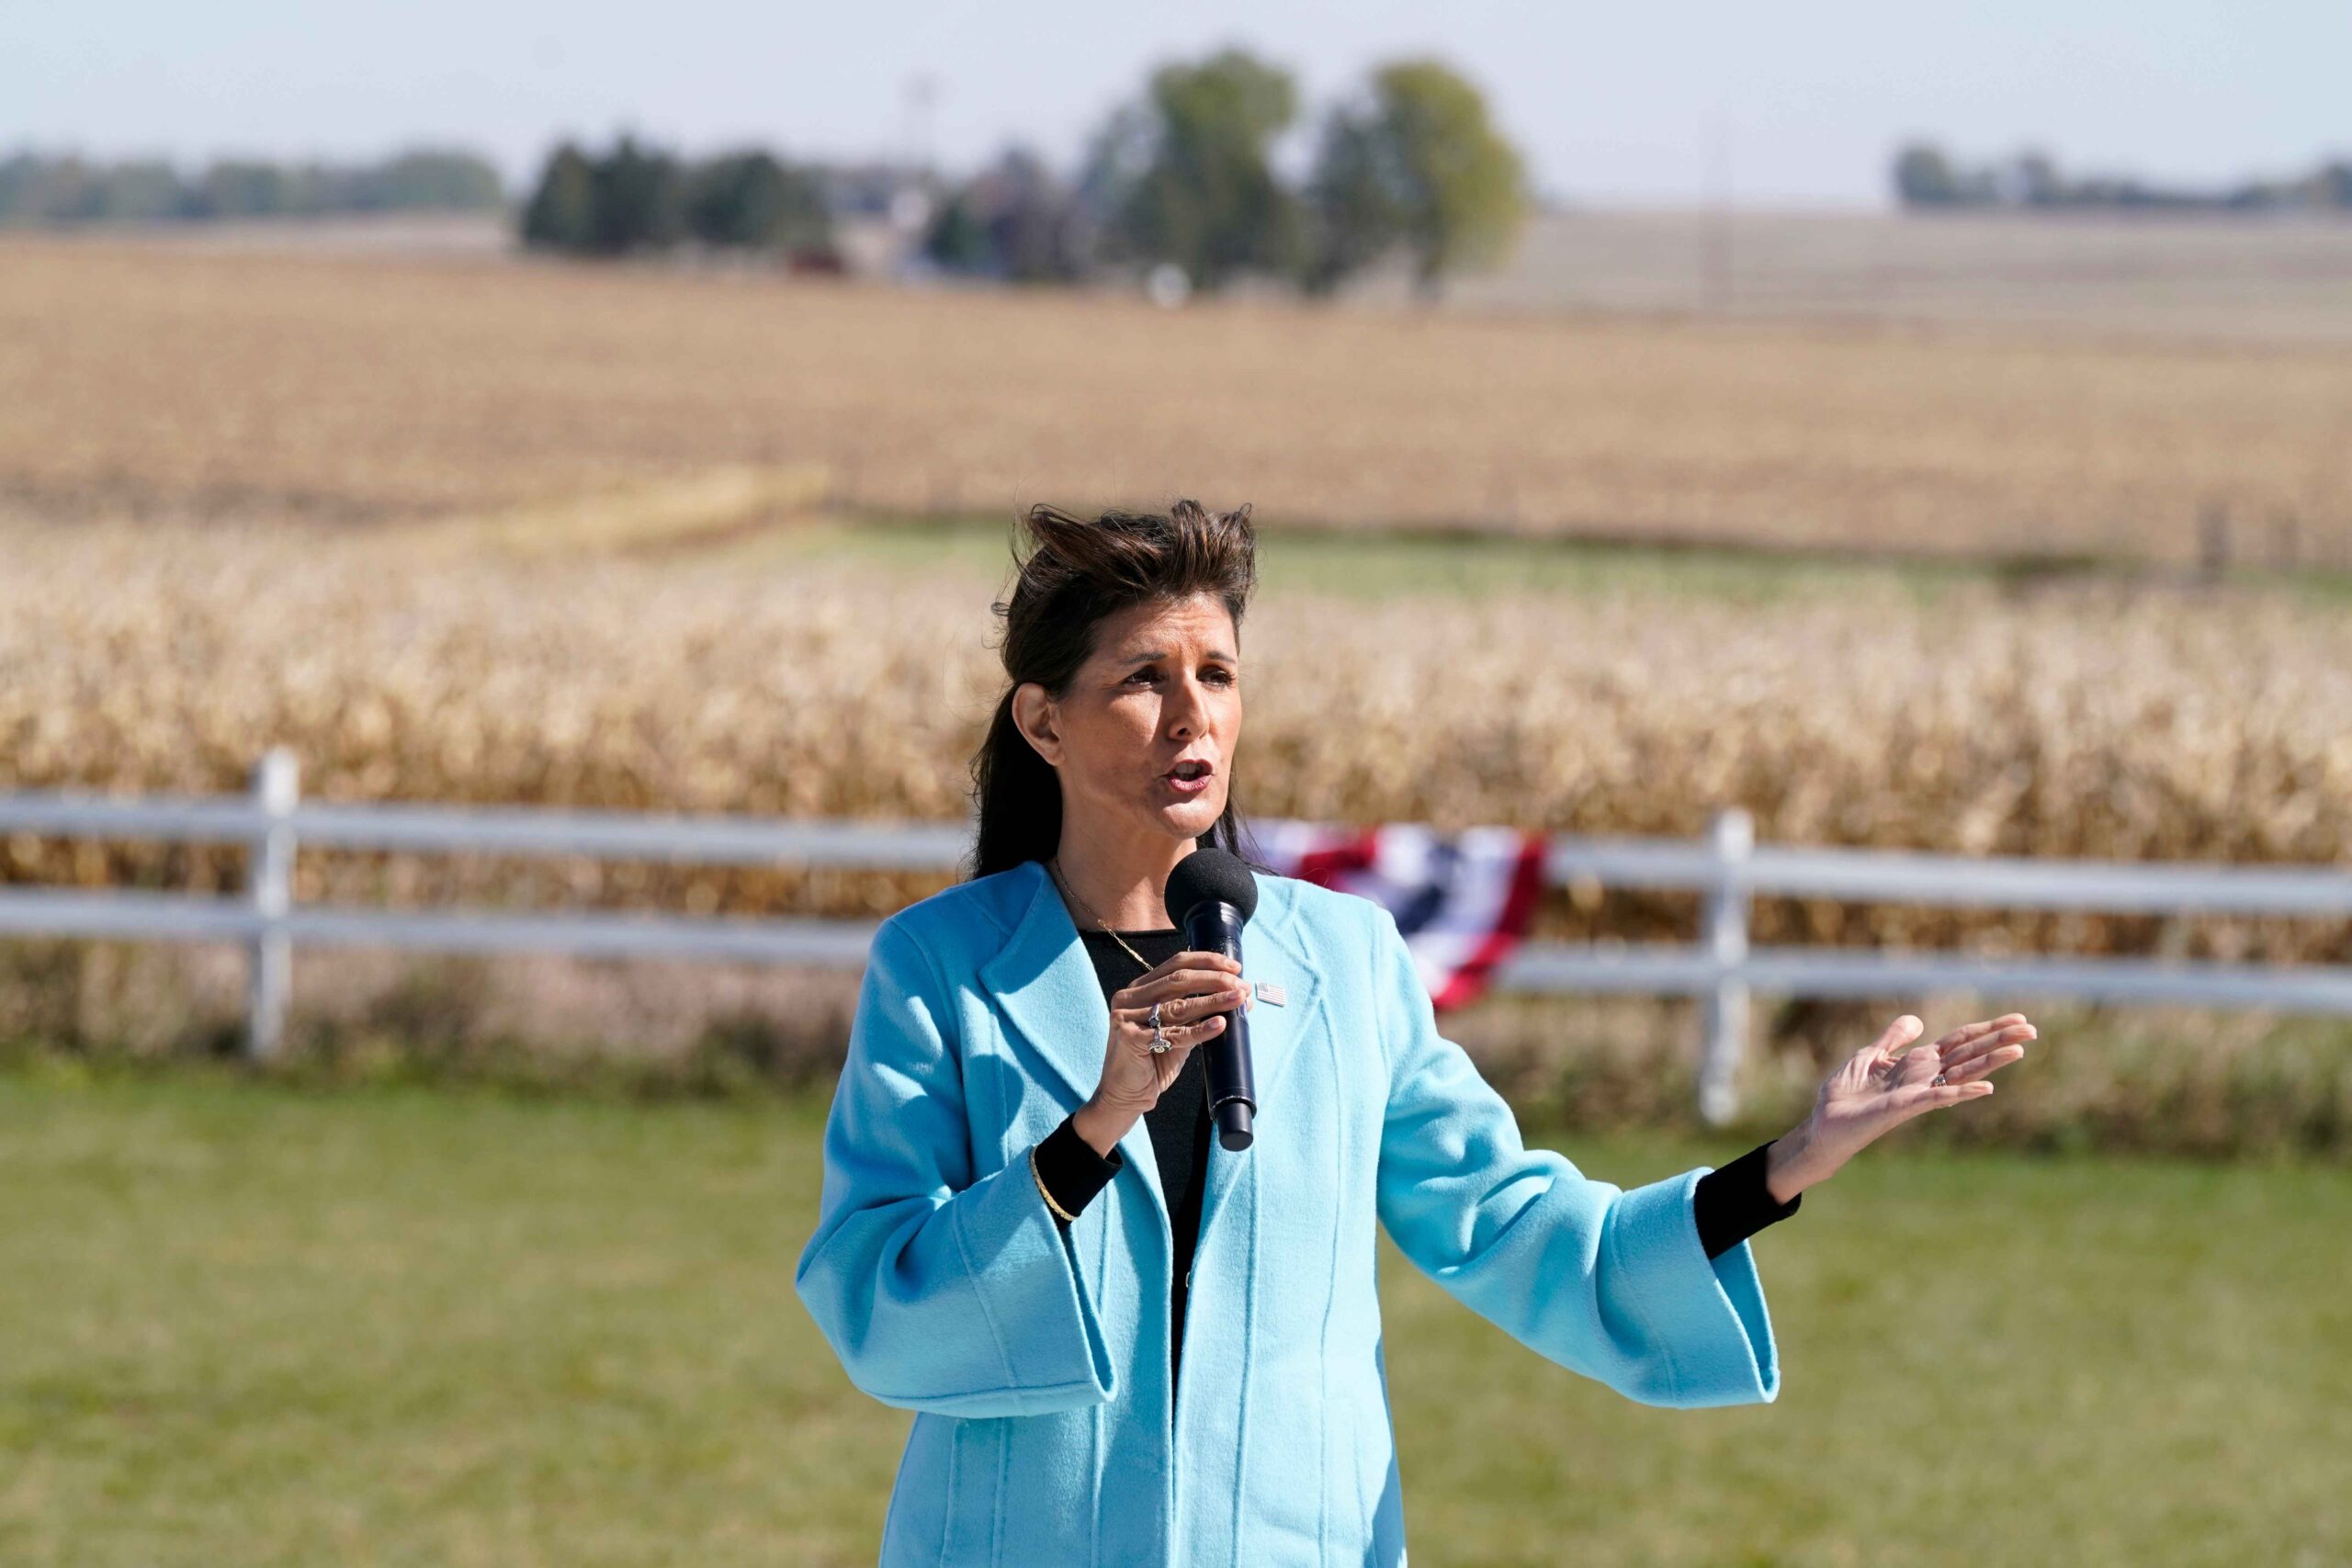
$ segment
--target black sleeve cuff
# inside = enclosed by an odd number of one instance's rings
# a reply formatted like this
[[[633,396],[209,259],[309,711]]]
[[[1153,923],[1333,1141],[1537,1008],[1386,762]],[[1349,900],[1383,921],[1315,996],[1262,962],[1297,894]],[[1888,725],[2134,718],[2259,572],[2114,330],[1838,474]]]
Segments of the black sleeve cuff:
[[[1056,1203],[1073,1215],[1083,1212],[1084,1207],[1124,1165],[1124,1156],[1115,1146],[1108,1158],[1102,1156],[1076,1133],[1071,1118],[1066,1117],[1037,1146],[1035,1157],[1036,1171]]]
[[[1761,1229],[1796,1213],[1802,1202],[1802,1192],[1782,1205],[1772,1201],[1766,1180],[1767,1141],[1727,1165],[1703,1174],[1694,1187],[1694,1213],[1700,1237],[1708,1258],[1715,1258]]]

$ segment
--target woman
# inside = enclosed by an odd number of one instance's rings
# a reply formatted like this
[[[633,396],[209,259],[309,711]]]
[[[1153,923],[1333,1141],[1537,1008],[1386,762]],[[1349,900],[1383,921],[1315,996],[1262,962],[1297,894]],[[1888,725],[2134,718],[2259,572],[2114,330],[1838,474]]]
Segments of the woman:
[[[883,1564],[1401,1564],[1406,1551],[1375,1283],[1376,1224],[1449,1292],[1544,1357],[1649,1404],[1690,1407],[1775,1399],[1779,1362],[1747,1237],[1898,1122],[1991,1092],[1986,1075],[2021,1056],[2033,1028],[2015,1013],[1905,1052],[1921,1025],[1907,1015],[1833,1073],[1801,1125],[1736,1161],[1628,1190],[1584,1176],[1560,1153],[1524,1147],[1510,1108],[1435,1025],[1431,1002],[1392,916],[1375,902],[1272,874],[1250,855],[1231,790],[1242,716],[1238,628],[1255,581],[1250,508],[1217,515],[1182,501],[1166,515],[1033,510],[1001,653],[1011,681],[974,766],[980,821],[971,878],[892,915],[875,935],[825,1138],[820,1219],[797,1266],[797,1290],[859,1389],[915,1416],[883,1525]],[[1251,859],[1261,892],[1239,964],[1182,946],[1162,899],[1176,862],[1204,843]],[[1199,1048],[1237,1008],[1248,1010],[1258,1109],[1250,1148],[1212,1150]]]

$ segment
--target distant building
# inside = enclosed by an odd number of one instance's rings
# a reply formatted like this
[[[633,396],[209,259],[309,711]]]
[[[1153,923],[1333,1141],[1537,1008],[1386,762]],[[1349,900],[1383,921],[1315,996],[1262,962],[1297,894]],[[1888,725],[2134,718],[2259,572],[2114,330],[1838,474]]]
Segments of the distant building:
[[[946,185],[933,170],[907,164],[874,161],[852,164],[818,164],[807,165],[820,181],[833,221],[835,245],[848,272],[861,276],[895,277],[904,275],[917,264],[923,236],[947,194]]]

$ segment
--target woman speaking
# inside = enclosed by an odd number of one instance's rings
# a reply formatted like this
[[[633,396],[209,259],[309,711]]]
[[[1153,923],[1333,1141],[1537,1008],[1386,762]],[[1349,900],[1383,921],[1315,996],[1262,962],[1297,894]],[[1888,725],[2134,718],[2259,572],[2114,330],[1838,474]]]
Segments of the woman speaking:
[[[797,1291],[859,1390],[915,1413],[882,1528],[883,1565],[1398,1565],[1407,1555],[1375,1279],[1376,1225],[1447,1292],[1540,1355],[1648,1404],[1690,1408],[1775,1399],[1780,1366],[1749,1237],[1880,1134],[1914,1115],[1982,1096],[2035,1032],[2019,1014],[1964,1026],[1925,1047],[1907,1015],[1829,1076],[1800,1126],[1734,1161],[1627,1190],[1584,1175],[1559,1152],[1524,1146],[1510,1108],[1435,1025],[1432,1005],[1393,917],[1375,901],[1272,874],[1250,853],[1232,791],[1243,713],[1239,626],[1256,580],[1249,508],[1216,515],[1181,501],[1166,515],[1032,509],[1001,651],[1010,682],[973,768],[980,818],[971,877],[886,919],[875,935],[826,1131],[820,1219],[797,1264]],[[1171,872],[1199,848],[1227,851],[1256,874],[1240,962],[1187,942],[1167,905]],[[1214,1140],[1203,1049],[1243,1018],[1257,1112],[1246,1148]]]

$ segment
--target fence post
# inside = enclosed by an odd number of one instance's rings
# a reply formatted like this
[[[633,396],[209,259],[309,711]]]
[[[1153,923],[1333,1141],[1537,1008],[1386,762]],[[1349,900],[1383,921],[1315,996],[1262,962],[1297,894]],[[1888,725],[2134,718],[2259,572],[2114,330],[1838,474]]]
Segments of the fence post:
[[[1745,870],[1754,846],[1753,819],[1746,811],[1735,807],[1716,813],[1710,825],[1710,846],[1713,855],[1715,878],[1707,894],[1702,912],[1702,944],[1716,972],[1704,1003],[1704,1036],[1699,1077],[1699,1109],[1703,1121],[1718,1127],[1729,1122],[1737,1111],[1737,1077],[1749,1027],[1749,987],[1739,973],[1748,955],[1749,897]]]
[[[253,772],[253,789],[257,807],[267,819],[249,849],[248,896],[262,924],[249,949],[247,1055],[261,1061],[276,1055],[281,1042],[290,987],[290,940],[283,927],[289,909],[296,846],[290,818],[299,799],[299,763],[295,753],[283,746],[268,750]]]

